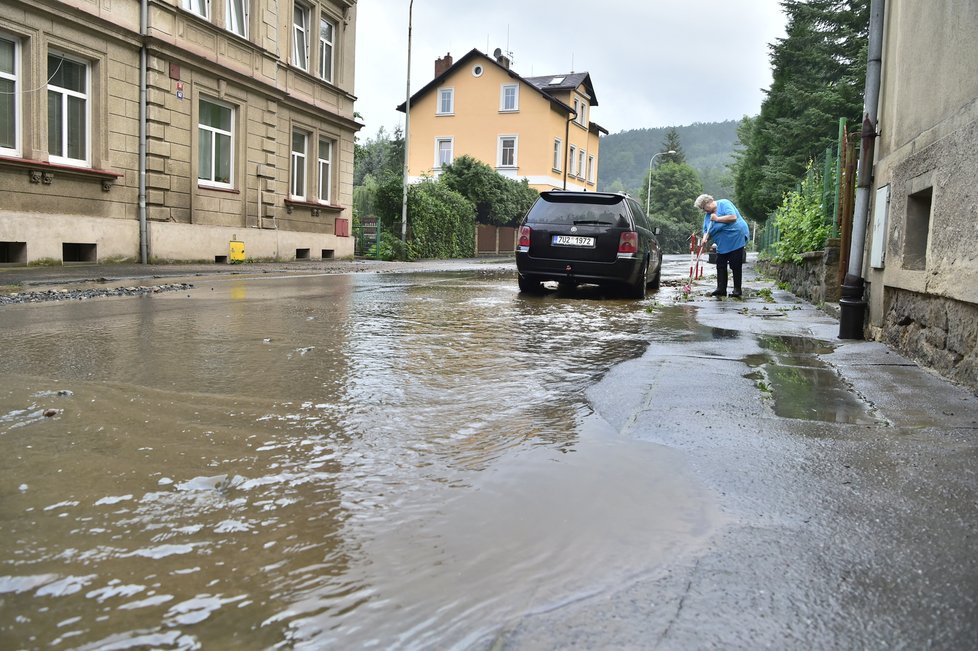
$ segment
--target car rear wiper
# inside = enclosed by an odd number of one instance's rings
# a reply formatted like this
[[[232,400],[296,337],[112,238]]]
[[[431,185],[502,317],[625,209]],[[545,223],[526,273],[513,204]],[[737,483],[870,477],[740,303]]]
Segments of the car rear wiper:
[[[604,221],[600,220],[577,220],[573,221],[573,225],[613,225],[613,222]]]

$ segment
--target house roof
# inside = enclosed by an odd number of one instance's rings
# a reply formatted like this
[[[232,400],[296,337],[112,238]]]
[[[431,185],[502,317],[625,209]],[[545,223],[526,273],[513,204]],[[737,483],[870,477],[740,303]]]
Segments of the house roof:
[[[574,90],[583,84],[585,87],[592,106],[597,106],[598,102],[590,78],[589,73],[585,72],[579,73],[571,73],[560,75],[552,75],[531,77],[525,78],[525,81],[536,87],[544,93]]]
[[[472,49],[447,69],[411,96],[410,100],[412,104],[442,83],[443,80],[452,74],[458,69],[473,59],[480,58],[503,71],[512,78],[527,85],[535,91],[548,99],[551,103],[569,114],[574,112],[573,108],[564,102],[554,97],[552,93],[573,90],[583,83],[590,98],[590,102],[593,107],[598,104],[588,72],[525,78],[508,68],[500,64],[492,58],[477,49]],[[403,102],[395,109],[401,112],[405,112],[407,102]]]

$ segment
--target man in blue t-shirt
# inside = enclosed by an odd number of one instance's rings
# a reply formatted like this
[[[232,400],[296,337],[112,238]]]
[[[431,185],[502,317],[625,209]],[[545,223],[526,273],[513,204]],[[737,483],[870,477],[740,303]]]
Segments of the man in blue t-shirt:
[[[716,246],[717,256],[717,288],[710,296],[722,297],[727,295],[727,265],[732,272],[734,288],[730,295],[734,297],[742,297],[742,267],[746,256],[745,249],[746,243],[749,238],[749,227],[737,208],[731,201],[723,199],[718,201],[708,194],[702,194],[693,202],[696,208],[705,212],[703,231],[702,246],[706,248],[708,240],[712,239]]]

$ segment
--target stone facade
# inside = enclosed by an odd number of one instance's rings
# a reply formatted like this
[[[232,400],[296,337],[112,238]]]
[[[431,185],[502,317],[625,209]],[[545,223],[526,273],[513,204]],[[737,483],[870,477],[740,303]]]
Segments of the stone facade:
[[[895,289],[887,292],[883,320],[884,325],[878,333],[878,338],[903,352],[919,363],[935,370],[945,377],[974,389],[978,389],[978,354],[975,349],[978,338],[978,305],[922,294]]]
[[[978,73],[970,40],[978,27],[978,4],[972,0],[936,0],[924,4],[913,0],[886,0],[877,147],[863,269],[869,308],[866,336],[891,343],[903,353],[978,391],[975,371],[975,317],[978,310],[978,258],[971,233],[978,218]]]
[[[353,118],[356,0],[146,0],[147,27],[141,35],[141,0],[86,1],[10,0],[0,4],[0,56],[12,53],[12,64],[0,69],[0,83],[13,84],[15,101],[0,104],[0,124],[15,125],[0,135],[0,263],[29,263],[43,259],[76,263],[140,258],[144,250],[149,260],[226,260],[231,240],[245,242],[246,258],[349,257],[354,253],[350,232],[354,138],[361,125]],[[145,212],[140,210],[140,86],[143,46],[146,50],[145,177]],[[55,132],[50,113],[59,110],[68,123],[67,137]],[[52,110],[52,88],[77,104]],[[71,155],[57,155],[59,137],[67,142]],[[73,87],[62,92],[62,77]]]

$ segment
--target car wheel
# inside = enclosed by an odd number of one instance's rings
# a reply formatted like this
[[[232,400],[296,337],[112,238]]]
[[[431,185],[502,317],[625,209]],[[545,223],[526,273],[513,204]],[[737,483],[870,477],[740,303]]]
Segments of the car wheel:
[[[661,278],[661,270],[662,272],[661,261],[657,268],[653,278],[650,284],[651,288],[656,291],[660,288]]]
[[[648,262],[646,261],[643,265],[635,284],[631,288],[631,297],[640,300],[645,298],[647,291],[647,284]]]
[[[518,280],[519,290],[524,293],[536,293],[540,292],[542,285],[540,281],[527,278],[522,275],[518,275]]]

